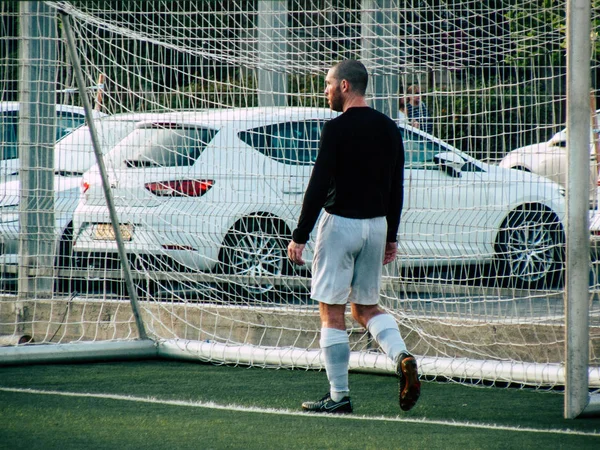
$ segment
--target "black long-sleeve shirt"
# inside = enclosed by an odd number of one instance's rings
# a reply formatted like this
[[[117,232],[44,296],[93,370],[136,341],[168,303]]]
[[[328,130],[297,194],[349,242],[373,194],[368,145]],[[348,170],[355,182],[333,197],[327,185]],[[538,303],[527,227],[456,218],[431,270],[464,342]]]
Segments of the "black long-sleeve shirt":
[[[401,136],[397,126],[392,120],[383,114],[369,107],[353,107],[324,125],[319,146],[319,152],[307,187],[297,228],[293,232],[293,239],[296,243],[303,244],[307,242],[323,207],[330,214],[359,219],[385,216],[387,220],[387,242],[396,242],[403,202],[404,160],[404,149]]]

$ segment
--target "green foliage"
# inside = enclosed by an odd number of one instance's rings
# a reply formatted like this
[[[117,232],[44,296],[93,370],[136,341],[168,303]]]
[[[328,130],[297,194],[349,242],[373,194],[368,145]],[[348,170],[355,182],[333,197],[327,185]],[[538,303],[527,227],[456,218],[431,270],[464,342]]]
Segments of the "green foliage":
[[[257,81],[255,72],[246,70],[234,70],[232,74],[224,80],[214,79],[201,79],[190,84],[181,91],[160,95],[158,103],[165,108],[177,109],[178,108],[192,109],[218,107],[249,107],[258,106]],[[324,74],[310,75],[300,75],[288,74],[288,93],[287,98],[288,106],[316,106],[327,107],[325,96],[318,93],[324,89]]]
[[[539,86],[516,84],[515,71],[527,79],[561,78],[554,70],[565,66],[565,0],[534,0],[529,2],[488,1],[480,2],[481,14],[471,15],[471,1],[456,6],[456,18],[462,16],[474,42],[490,33],[497,36],[498,45],[505,46],[506,52],[497,54],[485,49],[471,56],[477,59],[464,71],[474,74],[484,65],[492,76],[479,75],[469,81],[469,95],[438,95],[427,103],[438,124],[434,134],[479,157],[494,159],[517,147],[546,139],[563,124],[562,105],[556,103],[550,90],[541,81]],[[225,106],[254,106],[258,104],[256,72],[250,67],[234,66],[234,62],[216,61],[199,52],[174,50],[155,41],[132,39],[101,27],[87,26],[79,29],[78,44],[90,63],[84,70],[97,72],[88,75],[95,79],[102,70],[106,76],[105,111],[111,113],[127,111]],[[211,42],[215,55],[234,53],[245,32],[250,42],[253,38],[256,15],[256,2],[249,0],[224,0],[216,2],[140,2],[86,0],[71,2],[109,21],[136,30],[143,15],[145,25],[150,31],[177,27],[176,44]],[[0,100],[15,100],[17,93],[18,65],[17,39],[18,1],[2,1],[0,7],[0,57]],[[288,105],[325,106],[322,74],[289,73]],[[422,38],[439,33],[435,14],[449,3],[431,0],[411,9],[409,5],[400,6],[407,18],[412,14],[421,14]],[[347,28],[344,32],[349,41],[337,48],[337,40],[322,43],[323,54],[342,54],[358,41],[349,38],[359,29]],[[599,54],[600,0],[591,0],[594,56]],[[297,26],[316,12],[308,11],[305,16],[302,2],[291,3],[291,26]],[[69,61],[59,66],[58,87],[74,86]],[[356,11],[359,4],[356,0],[333,1],[333,9]],[[316,2],[317,9],[325,8],[330,2]],[[328,15],[324,13],[318,19],[327,25]],[[425,52],[422,56],[433,63],[432,54]],[[600,83],[598,70],[596,83]]]
[[[561,2],[557,4],[556,0],[537,0],[527,8],[517,5],[510,8],[505,14],[507,21],[510,25],[510,32],[515,51],[507,53],[505,60],[507,64],[520,67],[537,66],[550,64],[555,65],[565,65],[566,49],[566,2]],[[598,12],[600,8],[600,0],[591,0],[592,16],[592,22],[591,26],[592,32],[592,51],[596,60],[600,52],[600,41],[597,36],[600,28],[600,20]]]
[[[518,83],[516,79],[502,79],[498,76],[490,78],[481,77],[473,79],[469,82],[469,89],[462,94],[435,94],[433,104],[428,105],[432,110],[436,125],[434,134],[474,157],[485,160],[499,160],[508,152],[522,146],[548,140],[553,133],[564,126],[561,112],[563,105],[555,100],[544,84]]]

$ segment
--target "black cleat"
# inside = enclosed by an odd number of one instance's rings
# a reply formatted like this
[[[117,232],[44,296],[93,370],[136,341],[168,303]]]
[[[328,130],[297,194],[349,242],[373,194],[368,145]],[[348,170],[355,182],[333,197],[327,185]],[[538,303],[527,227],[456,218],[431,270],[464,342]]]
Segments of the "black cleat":
[[[408,411],[414,407],[418,400],[420,395],[420,385],[416,359],[411,355],[407,353],[403,353],[399,356],[396,369],[396,373],[399,379],[399,400],[400,408],[404,411]]]
[[[351,401],[349,396],[345,396],[338,403],[331,399],[330,393],[327,393],[321,400],[312,402],[302,402],[302,409],[307,412],[324,413],[352,413],[353,409]]]

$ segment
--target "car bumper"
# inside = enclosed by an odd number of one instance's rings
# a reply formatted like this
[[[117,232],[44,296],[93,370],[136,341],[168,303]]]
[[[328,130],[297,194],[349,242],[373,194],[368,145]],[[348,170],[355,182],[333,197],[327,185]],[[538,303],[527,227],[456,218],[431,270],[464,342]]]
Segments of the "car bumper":
[[[202,271],[211,270],[218,264],[219,250],[225,235],[225,231],[217,232],[197,231],[201,226],[184,228],[179,226],[175,218],[166,227],[164,223],[160,226],[154,222],[152,217],[148,216],[141,220],[135,220],[129,221],[122,217],[122,224],[125,224],[122,233],[125,249],[129,254],[131,261],[143,261],[144,268],[150,270],[165,270],[165,265],[180,265],[179,270],[187,270]],[[118,248],[114,233],[99,233],[100,227],[112,229],[108,217],[100,218],[96,217],[96,222],[83,222],[75,226],[73,249],[83,267],[90,264],[97,265],[102,255],[111,254],[116,256]],[[91,262],[88,255],[96,255],[96,263]],[[157,261],[155,265],[151,263],[153,259]]]

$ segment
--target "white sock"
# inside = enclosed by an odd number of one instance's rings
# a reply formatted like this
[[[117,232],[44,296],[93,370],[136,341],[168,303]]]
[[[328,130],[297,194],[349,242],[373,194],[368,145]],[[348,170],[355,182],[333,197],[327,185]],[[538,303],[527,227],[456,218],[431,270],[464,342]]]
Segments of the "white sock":
[[[349,338],[346,331],[330,328],[321,328],[321,335],[320,344],[323,353],[326,371],[330,386],[330,393],[332,400],[338,402],[345,396],[349,395],[348,369],[350,354]]]
[[[405,343],[401,336],[398,325],[393,317],[389,314],[379,314],[371,319],[367,324],[367,328],[385,353],[390,359],[396,362],[399,355],[403,352],[407,352],[406,344]]]

